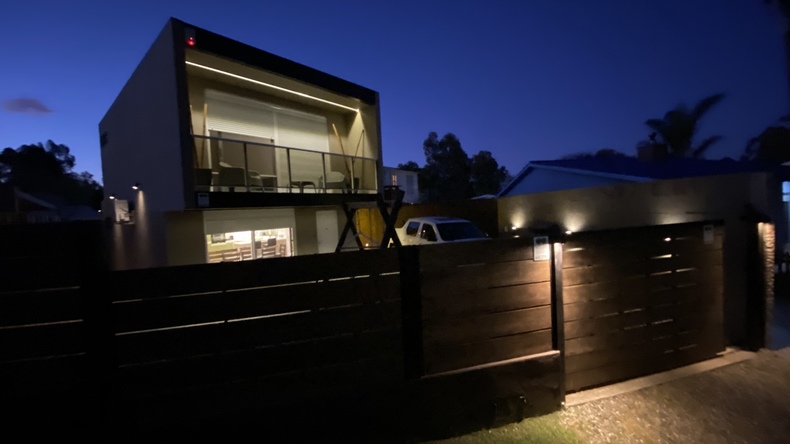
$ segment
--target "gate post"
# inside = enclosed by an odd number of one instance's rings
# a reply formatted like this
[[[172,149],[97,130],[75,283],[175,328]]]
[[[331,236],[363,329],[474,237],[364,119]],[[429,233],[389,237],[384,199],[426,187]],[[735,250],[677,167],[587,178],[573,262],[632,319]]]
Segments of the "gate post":
[[[424,374],[423,363],[422,308],[421,303],[419,249],[415,246],[397,248],[399,258],[402,324],[404,378],[408,380],[417,380]]]
[[[550,275],[551,289],[552,329],[552,342],[553,348],[559,351],[559,365],[560,369],[559,388],[559,397],[563,406],[565,402],[566,390],[565,359],[564,309],[562,272],[563,266],[563,243],[556,239],[551,239],[552,242]]]

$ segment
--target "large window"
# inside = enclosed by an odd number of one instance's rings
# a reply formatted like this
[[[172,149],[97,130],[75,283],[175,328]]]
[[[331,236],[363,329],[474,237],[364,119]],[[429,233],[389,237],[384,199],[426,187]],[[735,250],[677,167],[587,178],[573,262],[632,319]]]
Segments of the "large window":
[[[206,235],[208,262],[213,263],[229,261],[236,261],[293,256],[293,248],[291,228],[278,228],[274,229],[215,233]]]
[[[270,167],[280,184],[287,184],[289,177],[289,156],[290,158],[290,179],[296,181],[315,181],[323,175],[323,163],[320,153],[329,153],[329,132],[326,117],[212,90],[205,90],[207,135],[226,133],[248,136],[271,143],[279,147],[296,148],[289,153],[284,149],[275,149],[275,166]],[[248,161],[253,162],[257,152],[248,151]],[[234,167],[243,167],[243,165],[230,165]]]

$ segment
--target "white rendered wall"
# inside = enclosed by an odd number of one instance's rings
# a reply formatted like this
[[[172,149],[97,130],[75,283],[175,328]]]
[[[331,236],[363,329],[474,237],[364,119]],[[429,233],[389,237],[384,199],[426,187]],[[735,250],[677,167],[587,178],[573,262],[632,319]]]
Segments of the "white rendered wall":
[[[172,31],[169,23],[158,37],[131,76],[99,124],[100,137],[105,141],[101,149],[103,180],[106,197],[112,195],[135,203],[134,225],[119,226],[114,224],[112,230],[114,264],[122,268],[134,268],[164,265],[166,261],[164,213],[185,208],[183,185],[179,117],[176,89],[176,67]],[[134,183],[140,183],[145,198],[140,202],[140,192],[131,188]]]

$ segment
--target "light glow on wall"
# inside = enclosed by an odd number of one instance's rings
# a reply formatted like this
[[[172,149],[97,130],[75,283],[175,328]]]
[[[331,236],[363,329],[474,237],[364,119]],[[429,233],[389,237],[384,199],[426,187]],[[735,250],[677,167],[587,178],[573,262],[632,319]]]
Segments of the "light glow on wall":
[[[358,113],[359,110],[351,107],[330,101],[296,91],[274,85],[231,73],[192,62],[186,61],[185,64],[209,71],[221,74],[230,77],[246,81],[255,84],[274,89],[309,99],[327,104]]]

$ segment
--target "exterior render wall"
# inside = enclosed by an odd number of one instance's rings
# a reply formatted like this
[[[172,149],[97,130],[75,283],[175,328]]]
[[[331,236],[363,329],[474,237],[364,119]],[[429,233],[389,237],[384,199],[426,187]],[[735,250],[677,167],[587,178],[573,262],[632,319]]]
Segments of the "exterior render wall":
[[[184,209],[183,175],[175,67],[176,67],[172,30],[168,24],[159,35],[99,124],[100,135],[103,142],[101,150],[104,187],[107,196],[113,193],[117,198],[128,200],[134,204],[133,225],[120,225],[108,221],[111,232],[113,264],[125,268],[161,266],[166,264],[164,212]],[[103,214],[112,215],[112,201],[106,199]],[[134,183],[141,183],[141,192],[131,188]],[[122,259],[114,257],[120,254],[127,256]]]

